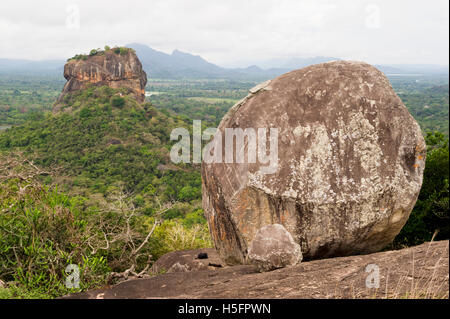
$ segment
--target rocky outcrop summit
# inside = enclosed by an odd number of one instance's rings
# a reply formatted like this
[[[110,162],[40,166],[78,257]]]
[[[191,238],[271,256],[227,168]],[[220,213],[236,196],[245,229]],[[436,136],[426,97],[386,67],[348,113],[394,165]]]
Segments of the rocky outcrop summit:
[[[257,298],[402,298],[449,298],[449,250],[448,241],[426,243],[415,247],[394,251],[381,252],[367,255],[333,258],[303,262],[295,266],[259,273],[253,265],[228,266],[200,269],[190,266],[196,262],[196,256],[205,250],[171,252],[162,258],[167,270],[178,263],[181,267],[173,267],[180,270],[157,275],[151,278],[129,280],[110,287],[70,295],[62,298],[81,299],[150,298],[174,298],[189,299],[234,298],[238,299]],[[218,258],[211,252],[213,261]],[[202,263],[207,264],[209,259],[203,259]]]
[[[133,49],[120,48],[123,50],[115,49],[110,49],[94,54],[96,55],[83,56],[83,58],[70,59],[65,65],[64,70],[64,76],[67,81],[55,105],[60,104],[68,93],[84,89],[89,85],[102,86],[109,86],[113,88],[127,88],[135,97],[137,101],[143,102],[145,98],[145,86],[147,82],[147,74],[142,70],[142,65],[135,53]]]
[[[228,264],[248,264],[248,250],[260,228],[273,224],[282,224],[300,246],[304,260],[377,252],[391,242],[405,224],[416,201],[421,187],[425,162],[426,146],[419,126],[394,91],[385,75],[372,66],[362,62],[336,61],[311,66],[287,73],[252,89],[249,95],[234,106],[222,120],[218,129],[224,139],[226,128],[268,128],[278,129],[278,156],[274,171],[267,174],[267,165],[258,161],[254,163],[226,163],[225,156],[221,163],[203,161],[202,166],[203,206],[213,240],[221,258]],[[249,148],[248,137],[244,145],[245,155]]]

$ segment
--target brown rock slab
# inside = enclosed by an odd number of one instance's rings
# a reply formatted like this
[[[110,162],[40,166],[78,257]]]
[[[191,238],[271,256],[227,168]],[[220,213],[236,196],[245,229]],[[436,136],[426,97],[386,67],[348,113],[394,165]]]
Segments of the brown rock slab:
[[[221,258],[229,264],[241,264],[246,262],[248,248],[260,228],[275,223],[283,225],[300,246],[305,260],[374,252],[379,251],[394,239],[406,222],[419,194],[425,162],[426,146],[419,126],[394,91],[385,75],[374,67],[363,62],[337,61],[311,66],[287,73],[255,87],[248,96],[234,106],[223,119],[218,128],[224,140],[226,128],[274,128],[278,129],[278,160],[274,173],[267,174],[267,163],[225,163],[225,155],[220,163],[202,163],[203,206],[213,240]],[[249,148],[247,142],[244,146],[245,155]]]
[[[138,279],[126,281],[106,289],[99,289],[70,295],[62,298],[79,299],[152,298],[189,298],[193,299],[230,298],[244,299],[249,298],[378,298],[449,298],[449,240],[422,244],[418,246],[395,251],[388,251],[365,255],[333,258],[303,262],[297,265],[268,272],[258,272],[253,265],[240,265],[212,270],[167,273],[147,279]],[[366,272],[367,266],[376,264],[379,269],[379,288],[368,288],[366,282],[370,273]]]
[[[211,248],[205,248],[203,249],[187,250],[171,252],[160,257],[152,266],[152,273],[154,274],[178,272],[186,272],[219,268],[226,266],[220,259],[215,249]],[[206,252],[207,258],[198,259],[198,255]]]

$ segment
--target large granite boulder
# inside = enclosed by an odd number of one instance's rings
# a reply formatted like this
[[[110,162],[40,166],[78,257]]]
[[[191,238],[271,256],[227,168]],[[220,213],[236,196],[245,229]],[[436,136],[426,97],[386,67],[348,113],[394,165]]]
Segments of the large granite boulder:
[[[218,128],[224,145],[225,128],[278,128],[278,157],[275,169],[269,170],[262,162],[226,163],[224,155],[221,163],[203,160],[202,166],[203,206],[215,245],[222,259],[229,264],[246,263],[249,245],[261,227],[277,223],[284,226],[300,246],[305,260],[378,251],[391,242],[405,224],[416,201],[421,187],[426,153],[426,146],[419,126],[394,91],[385,75],[372,66],[362,62],[336,61],[311,66],[287,73],[252,89],[249,95],[234,106],[222,120]],[[247,138],[243,148],[246,154],[249,147]]]
[[[64,71],[64,76],[67,81],[54,107],[54,111],[58,111],[64,98],[68,93],[84,89],[89,85],[100,86],[109,86],[113,88],[127,88],[133,94],[137,101],[144,102],[145,96],[145,86],[147,82],[147,78],[146,73],[142,70],[142,65],[135,53],[132,49],[122,48],[122,53],[118,53],[117,49],[110,49],[92,56],[87,56],[83,59],[71,59],[65,64]]]

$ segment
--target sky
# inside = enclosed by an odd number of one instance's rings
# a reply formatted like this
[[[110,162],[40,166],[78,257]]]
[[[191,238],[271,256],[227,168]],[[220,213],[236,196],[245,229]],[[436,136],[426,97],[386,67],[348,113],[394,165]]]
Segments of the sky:
[[[249,66],[271,60],[298,57],[327,56],[368,62],[374,64],[435,64],[448,65],[449,55],[449,0],[225,0],[132,0],[122,1],[100,0],[16,0],[0,2],[0,58],[29,59],[33,60],[52,59],[66,59],[78,53],[87,53],[91,49],[137,42],[170,54],[175,49],[201,56],[210,62],[227,67]]]

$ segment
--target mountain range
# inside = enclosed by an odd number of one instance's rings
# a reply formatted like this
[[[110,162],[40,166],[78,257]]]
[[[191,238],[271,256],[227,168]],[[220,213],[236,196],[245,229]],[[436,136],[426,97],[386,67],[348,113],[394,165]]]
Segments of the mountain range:
[[[230,79],[265,79],[269,77],[273,77],[286,72],[286,69],[271,68],[269,69],[262,69],[254,65],[246,68],[224,68],[211,63],[199,56],[175,50],[170,55],[153,49],[145,45],[133,43],[126,46],[133,48],[143,65],[144,70],[153,78],[171,78],[175,79],[184,78],[206,78],[217,79],[221,78]]]
[[[224,79],[247,80],[263,80],[277,76],[291,70],[302,68],[309,65],[326,62],[340,59],[333,57],[323,56],[303,58],[274,59],[259,63],[259,66],[255,65],[244,68],[225,68],[214,64],[207,61],[200,56],[175,50],[170,54],[155,50],[145,45],[137,43],[132,43],[127,45],[135,50],[149,78],[172,79],[180,79],[184,78],[195,79]],[[61,74],[66,60],[47,60],[39,61],[8,59],[0,59],[0,72],[17,73],[32,73]],[[448,75],[449,71],[449,66],[419,64],[415,65],[405,65],[374,65],[387,74],[415,74],[438,75]]]

